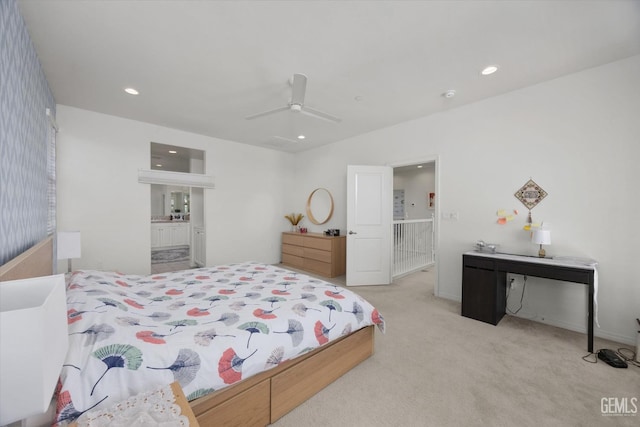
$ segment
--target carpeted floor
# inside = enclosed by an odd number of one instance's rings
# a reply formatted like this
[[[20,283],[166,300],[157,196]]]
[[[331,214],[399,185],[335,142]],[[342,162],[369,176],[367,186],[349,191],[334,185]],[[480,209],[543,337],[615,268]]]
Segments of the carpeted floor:
[[[406,276],[389,286],[351,288],[376,306],[387,320],[387,331],[384,335],[376,331],[375,354],[306,402],[272,425],[276,427],[351,426],[635,426],[640,425],[640,368],[630,365],[628,369],[615,369],[603,363],[591,364],[581,358],[586,355],[587,340],[586,335],[506,315],[497,327],[460,316],[460,303],[433,297],[433,271]],[[635,398],[636,412],[621,416],[603,415],[602,401],[609,398],[617,398],[619,403],[626,400],[630,412],[634,409],[631,399]],[[617,349],[624,346],[595,337],[595,349],[606,348]]]
[[[152,250],[151,255],[151,264],[159,264],[179,262],[189,261],[190,251],[190,246],[187,245],[183,246],[177,246],[169,248]]]

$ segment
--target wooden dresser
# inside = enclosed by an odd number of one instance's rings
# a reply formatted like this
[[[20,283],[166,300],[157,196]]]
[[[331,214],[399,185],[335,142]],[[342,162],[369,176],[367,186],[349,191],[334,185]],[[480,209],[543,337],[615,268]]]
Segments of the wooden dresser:
[[[319,233],[304,233],[284,232],[282,235],[282,263],[289,266],[307,271],[326,277],[334,277],[346,274],[346,236],[329,236]]]

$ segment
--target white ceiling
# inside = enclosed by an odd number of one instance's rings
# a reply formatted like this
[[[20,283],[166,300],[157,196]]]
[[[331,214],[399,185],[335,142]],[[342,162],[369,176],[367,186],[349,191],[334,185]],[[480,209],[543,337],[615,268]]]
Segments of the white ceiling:
[[[19,6],[57,103],[234,141],[292,152],[304,150],[449,109],[640,53],[640,0],[564,1],[135,1],[19,0]],[[287,105],[291,93],[288,81],[295,72],[308,75],[305,104],[343,119],[337,124],[289,111],[246,121],[246,116]],[[479,71],[488,64],[500,64],[499,72],[483,78]],[[139,96],[126,95],[122,89],[131,86],[141,91]],[[298,134],[306,134],[304,142],[288,142],[280,138],[295,140]],[[457,96],[448,99],[441,95],[452,88]],[[180,141],[157,141],[176,145]]]

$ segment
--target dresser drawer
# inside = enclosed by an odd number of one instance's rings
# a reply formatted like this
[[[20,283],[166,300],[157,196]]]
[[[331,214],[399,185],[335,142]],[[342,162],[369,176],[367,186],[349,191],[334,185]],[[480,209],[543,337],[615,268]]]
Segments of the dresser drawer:
[[[303,257],[304,255],[304,248],[300,246],[297,246],[283,243],[282,246],[282,253],[285,254],[294,255],[299,257]]]
[[[303,257],[323,262],[330,263],[332,259],[332,253],[328,251],[304,247]]]
[[[326,277],[333,277],[344,275],[346,271],[346,237],[342,236],[335,237],[331,237],[318,233],[303,233],[282,232],[281,259],[282,264],[290,267],[308,271]]]
[[[304,236],[304,240],[304,244],[303,244],[305,248],[311,248],[318,249],[326,251],[332,251],[332,239],[327,239],[319,237],[320,238]]]
[[[307,258],[303,258],[303,269],[328,277],[333,277],[332,271],[332,267],[330,263],[320,261]]]
[[[297,256],[283,253],[282,256],[282,263],[285,264],[295,267],[299,268],[303,268],[303,264],[304,258]]]
[[[304,238],[304,236],[300,235],[288,234],[284,233],[282,236],[282,243],[285,244],[300,246],[303,246]]]

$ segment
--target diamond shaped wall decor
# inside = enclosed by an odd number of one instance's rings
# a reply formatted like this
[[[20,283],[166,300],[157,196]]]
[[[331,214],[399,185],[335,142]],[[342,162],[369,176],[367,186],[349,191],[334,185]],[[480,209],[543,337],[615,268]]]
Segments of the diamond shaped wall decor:
[[[521,188],[517,190],[514,196],[519,200],[530,210],[534,207],[543,199],[547,196],[547,192],[544,190],[531,179],[521,187]]]

